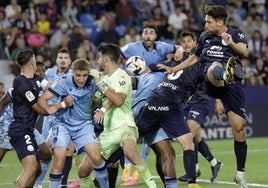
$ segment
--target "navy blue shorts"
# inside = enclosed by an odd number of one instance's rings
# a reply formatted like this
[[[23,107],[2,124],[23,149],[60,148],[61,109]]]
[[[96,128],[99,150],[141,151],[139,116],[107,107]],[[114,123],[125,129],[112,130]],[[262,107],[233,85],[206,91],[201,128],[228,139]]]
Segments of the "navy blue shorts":
[[[190,130],[188,126],[184,117],[183,111],[179,108],[181,107],[177,105],[171,106],[173,105],[163,106],[157,106],[146,104],[142,109],[140,113],[136,119],[136,123],[138,127],[140,136],[144,136],[149,135],[153,133],[158,131],[159,128],[163,128],[170,139],[181,136],[190,132]]]
[[[201,127],[203,127],[207,116],[210,110],[211,106],[209,101],[205,101],[207,102],[199,103],[187,103],[183,104],[183,108],[186,119],[189,120],[187,119],[193,120],[198,123]]]
[[[206,79],[205,84],[207,92],[211,97],[221,99],[225,108],[226,113],[230,111],[231,111],[245,119],[246,115],[245,104],[245,96],[243,87],[242,82],[241,80],[235,80],[235,83],[231,84],[225,84],[225,86],[223,87],[217,87],[215,86]]]
[[[13,147],[16,151],[18,157],[20,161],[25,157],[31,155],[36,155],[38,161],[39,159],[40,161],[40,154],[38,150],[38,146],[37,144],[33,133],[28,133],[15,138],[16,137],[11,137],[10,140],[10,142]]]

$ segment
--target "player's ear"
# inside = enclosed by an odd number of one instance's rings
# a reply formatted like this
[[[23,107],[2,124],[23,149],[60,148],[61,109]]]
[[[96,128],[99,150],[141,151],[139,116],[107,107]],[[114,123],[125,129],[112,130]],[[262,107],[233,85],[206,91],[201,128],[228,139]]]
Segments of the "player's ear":
[[[109,56],[105,56],[104,58],[105,62],[111,61],[110,60]]]
[[[217,22],[217,26],[222,27],[220,26],[224,25],[224,21],[222,20],[218,20]]]

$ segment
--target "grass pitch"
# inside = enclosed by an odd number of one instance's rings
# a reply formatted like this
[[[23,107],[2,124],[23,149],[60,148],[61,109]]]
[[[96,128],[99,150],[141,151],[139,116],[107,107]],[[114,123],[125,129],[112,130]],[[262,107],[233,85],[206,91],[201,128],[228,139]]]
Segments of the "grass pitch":
[[[233,149],[233,140],[227,140],[207,141],[210,148],[216,159],[223,162],[223,166],[215,183],[210,183],[210,179],[211,173],[210,165],[199,153],[199,164],[201,172],[201,176],[197,180],[200,185],[204,188],[241,188],[232,181],[234,177],[236,169],[235,157]],[[268,138],[250,138],[247,140],[248,148],[248,153],[246,167],[246,172],[249,188],[253,188],[262,187],[268,188],[268,162],[267,158],[268,154]],[[14,187],[13,183],[21,172],[22,167],[18,160],[14,151],[9,151],[0,165],[0,188],[12,188]],[[155,169],[155,157],[153,152],[151,151],[148,158],[146,162],[155,178],[159,188],[164,186],[163,185],[159,178]],[[182,161],[182,151],[178,143],[172,143],[175,149],[177,154],[176,169],[177,167],[177,176],[183,175],[184,171]],[[77,172],[73,163],[73,167],[70,173],[69,180],[71,181],[77,179]],[[135,188],[142,188],[146,187],[142,179],[139,180],[139,185],[131,187]],[[120,170],[117,183],[118,187],[120,187],[122,170],[121,168]],[[43,187],[44,188],[48,188],[48,175],[47,173]],[[187,183],[179,182],[179,188],[187,188]],[[141,145],[138,145],[139,150]]]

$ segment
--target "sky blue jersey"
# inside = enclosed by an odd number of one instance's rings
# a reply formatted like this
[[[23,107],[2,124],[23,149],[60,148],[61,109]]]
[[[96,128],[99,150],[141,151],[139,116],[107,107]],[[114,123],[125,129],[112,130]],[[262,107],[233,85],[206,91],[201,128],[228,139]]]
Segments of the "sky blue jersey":
[[[165,61],[166,59],[166,55],[171,53],[175,53],[176,49],[174,45],[159,41],[155,41],[154,48],[155,49],[151,51],[146,48],[143,43],[143,41],[137,41],[139,42],[131,43],[130,43],[122,47],[121,48],[121,52],[124,57],[128,58],[132,56],[141,56],[146,62],[147,66],[151,65],[149,64],[154,64]]]
[[[66,77],[66,75],[70,74],[71,73],[72,73],[71,69],[66,69],[68,70],[63,73],[65,74],[59,74],[58,69],[57,67],[53,67],[48,69],[46,70],[48,71],[46,71],[44,79],[50,82],[56,82],[60,79]]]
[[[74,102],[73,106],[63,109],[58,113],[55,115],[57,119],[59,119],[64,122],[72,126],[78,126],[84,122],[89,120],[90,118],[91,120],[91,105],[93,98],[94,95],[97,90],[97,86],[96,85],[91,78],[90,78],[84,87],[79,87],[74,83],[72,75],[67,75],[66,78],[61,78],[63,79],[59,80],[55,87],[49,89],[52,93],[58,97],[61,97],[62,99],[68,95],[72,95]]]

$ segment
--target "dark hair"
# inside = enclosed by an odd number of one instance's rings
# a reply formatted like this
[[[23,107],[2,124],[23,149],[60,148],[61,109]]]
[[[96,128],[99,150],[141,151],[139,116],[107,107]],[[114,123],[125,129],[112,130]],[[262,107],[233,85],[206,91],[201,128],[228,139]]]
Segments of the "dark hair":
[[[223,20],[224,22],[225,23],[228,16],[226,8],[224,6],[216,5],[208,5],[210,6],[206,6],[205,10],[205,14],[209,16],[210,16],[217,21],[219,20]]]
[[[194,40],[196,40],[196,36],[193,32],[187,31],[183,31],[180,35],[180,40],[183,40],[181,39],[187,36],[189,36]]]
[[[118,46],[118,45],[110,43],[104,43],[100,45],[97,49],[97,51],[103,54],[104,55],[108,55],[111,60],[112,61],[119,63],[118,62],[120,57],[121,52],[119,47]]]
[[[17,64],[20,66],[23,66],[27,64],[31,59],[32,57],[33,59],[34,54],[32,50],[33,49],[24,49],[20,51],[19,51],[16,57]]]
[[[45,64],[43,62],[39,61],[37,61],[36,64],[38,66],[45,66]]]
[[[59,49],[57,53],[66,53],[70,54],[69,50],[65,48],[60,48],[62,49]]]
[[[155,24],[151,23],[148,23],[143,26],[143,30],[146,28],[150,28],[155,30],[155,33],[159,32],[158,31],[157,26]]]

